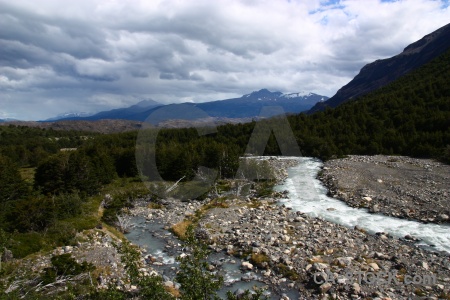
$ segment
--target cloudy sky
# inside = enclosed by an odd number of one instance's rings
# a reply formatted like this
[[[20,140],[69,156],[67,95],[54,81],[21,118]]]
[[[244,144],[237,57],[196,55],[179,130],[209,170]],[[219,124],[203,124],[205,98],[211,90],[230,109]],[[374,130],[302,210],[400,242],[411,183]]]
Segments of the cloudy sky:
[[[402,51],[404,47],[450,22],[449,0],[402,0],[398,1],[360,0],[327,1],[317,0],[69,0],[14,0],[0,0],[0,118],[15,118],[27,120],[43,119],[67,112],[93,112],[132,105],[143,99],[151,99],[164,103],[193,101],[200,102],[236,97],[263,88],[274,91],[289,92],[306,91],[331,96],[358,73],[361,67],[376,59],[390,57]]]

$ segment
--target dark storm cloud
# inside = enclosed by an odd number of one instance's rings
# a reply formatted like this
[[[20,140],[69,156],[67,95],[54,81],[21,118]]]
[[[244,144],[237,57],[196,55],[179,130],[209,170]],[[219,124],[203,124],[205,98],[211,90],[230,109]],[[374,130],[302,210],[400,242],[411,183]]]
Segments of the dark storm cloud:
[[[82,20],[68,20],[55,17],[47,17],[34,14],[30,11],[22,10],[13,6],[0,2],[0,27],[8,29],[0,31],[0,39],[20,42],[21,43],[28,46],[35,46],[50,52],[65,53],[80,59],[92,57],[107,59],[107,56],[101,46],[106,46],[104,34],[94,26],[82,22]]]

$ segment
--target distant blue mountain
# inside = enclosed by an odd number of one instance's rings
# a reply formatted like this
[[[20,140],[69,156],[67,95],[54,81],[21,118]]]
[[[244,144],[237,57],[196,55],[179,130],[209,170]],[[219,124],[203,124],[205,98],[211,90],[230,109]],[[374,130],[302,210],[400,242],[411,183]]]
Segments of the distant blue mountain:
[[[92,113],[82,112],[75,112],[71,113],[67,113],[61,114],[55,117],[44,120],[45,122],[49,121],[63,120],[61,119],[67,120],[71,118],[81,118],[88,117],[93,115]]]
[[[5,119],[0,119],[0,123],[8,122],[17,121],[19,121],[17,119],[7,118]]]
[[[280,92],[272,92],[266,89],[262,89],[238,98],[199,103],[193,103],[171,104],[164,106],[171,109],[170,119],[185,119],[194,120],[198,116],[186,116],[185,111],[186,106],[192,106],[204,111],[209,117],[218,118],[250,118],[259,116],[262,107],[267,106],[281,106],[286,113],[298,113],[307,111],[313,107],[317,102],[325,101],[330,98],[325,96],[312,93],[303,93],[305,92],[284,94]],[[64,118],[64,120],[89,120],[112,119],[121,119],[137,121],[145,121],[149,115],[156,111],[163,105],[157,102],[151,100],[149,101],[143,101],[130,107],[101,112],[91,116],[85,117],[78,117]],[[160,115],[155,120],[157,123],[169,120],[168,116]]]
[[[46,121],[74,120],[91,120],[116,119],[133,120],[137,120],[133,116],[143,111],[149,110],[149,109],[157,107],[164,105],[153,100],[144,100],[129,107],[110,110],[101,112],[87,116],[74,115],[58,117],[45,120]]]

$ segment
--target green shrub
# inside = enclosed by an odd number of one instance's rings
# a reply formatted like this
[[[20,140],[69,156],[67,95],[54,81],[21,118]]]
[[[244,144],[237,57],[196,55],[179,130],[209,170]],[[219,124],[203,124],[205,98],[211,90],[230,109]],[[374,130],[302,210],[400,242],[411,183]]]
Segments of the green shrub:
[[[40,276],[44,284],[52,283],[56,280],[58,276],[63,276],[78,275],[82,273],[91,271],[95,269],[94,265],[85,261],[80,264],[71,256],[70,253],[54,256],[51,259],[52,266],[44,269],[44,273]]]
[[[195,236],[193,226],[189,226],[187,229],[184,240],[187,247],[191,248],[192,252],[188,255],[184,257],[179,257],[178,260],[180,263],[180,270],[176,276],[176,281],[181,284],[182,299],[190,300],[201,299],[209,300],[210,299],[217,299],[217,292],[223,284],[223,277],[208,270],[208,264],[207,259],[209,252],[206,245],[198,240]]]

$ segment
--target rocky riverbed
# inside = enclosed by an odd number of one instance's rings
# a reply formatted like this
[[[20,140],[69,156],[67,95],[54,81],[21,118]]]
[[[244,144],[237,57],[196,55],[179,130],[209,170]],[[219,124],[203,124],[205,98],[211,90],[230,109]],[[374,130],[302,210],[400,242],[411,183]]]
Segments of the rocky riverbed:
[[[282,299],[289,299],[288,291],[297,291],[299,299],[409,299],[407,297],[429,299],[448,299],[450,295],[450,259],[448,253],[429,252],[414,245],[413,241],[401,240],[382,232],[372,235],[358,228],[349,228],[329,222],[319,218],[314,218],[279,205],[277,197],[283,197],[282,192],[271,197],[257,198],[252,195],[245,197],[236,197],[230,194],[222,200],[221,204],[209,208],[202,216],[198,223],[197,235],[207,242],[211,250],[231,259],[235,257],[242,259],[240,263],[243,274],[242,280],[256,278],[268,286]],[[133,210],[134,214],[145,216],[149,222],[163,222],[167,230],[205,206],[205,202],[181,203],[173,199],[165,199],[161,209],[152,209],[145,205],[138,206]],[[220,264],[211,266],[211,269],[220,268]],[[362,197],[375,197],[371,194],[367,194]],[[375,179],[386,180],[387,176]],[[276,161],[271,162],[276,168]]]
[[[141,198],[129,212],[134,217],[144,221],[136,225],[137,229],[158,239],[162,254],[158,256],[142,250],[141,271],[148,274],[158,271],[164,278],[164,285],[177,289],[179,285],[172,281],[177,268],[171,265],[166,273],[161,271],[165,264],[169,265],[165,258],[178,256],[184,252],[182,242],[176,239],[170,231],[173,226],[196,215],[200,216],[196,223],[196,236],[208,244],[214,258],[210,263],[210,270],[223,271],[225,263],[233,263],[239,266],[240,274],[236,280],[243,282],[256,280],[272,292],[272,299],[374,299],[378,300],[399,299],[450,299],[450,255],[445,252],[431,252],[416,246],[413,240],[398,239],[385,232],[370,234],[359,228],[350,228],[307,215],[279,204],[286,194],[278,191],[260,198],[254,185],[245,196],[231,190],[215,193],[203,201],[182,202],[175,199],[162,199],[157,205]],[[70,253],[79,261],[91,262],[98,267],[92,275],[92,284],[104,289],[109,282],[120,288],[131,290],[135,289],[122,280],[123,268],[120,262],[120,256],[112,245],[115,238],[106,229],[96,229],[81,234],[76,245],[58,248],[52,253],[23,261],[21,268],[31,269],[36,274],[49,265],[52,254]],[[435,176],[446,178],[446,168],[429,160],[429,169],[436,170],[437,176],[426,170],[424,162],[413,164],[413,159],[394,157],[351,157],[345,160],[327,162],[321,177],[331,182],[340,181],[341,174],[355,184],[362,178],[370,178],[379,184],[394,182],[394,167],[385,167],[392,164],[408,169],[419,169],[418,175],[406,175],[404,181],[399,181],[399,189],[410,191],[413,179],[434,181],[436,186],[446,187]],[[277,170],[277,180],[283,180],[287,175],[286,169],[296,164],[296,160],[271,158],[270,167]],[[365,166],[371,177],[359,176],[355,174],[344,174],[347,164]],[[371,197],[361,200],[371,203],[377,196],[373,183],[369,182],[358,197]],[[390,175],[369,169],[370,164],[375,164],[375,170],[387,168],[391,171]],[[422,188],[434,196],[430,189],[423,180]],[[344,191],[330,185],[331,190],[336,189],[335,196]],[[232,188],[238,185],[234,180],[227,183]],[[430,211],[438,211],[439,206],[430,206]],[[436,189],[434,194],[441,195],[443,190]],[[426,216],[427,223],[433,216]]]
[[[434,223],[450,223],[450,166],[428,159],[419,159],[397,156],[378,156],[348,156],[347,158],[330,160],[325,163],[319,178],[329,190],[330,195],[343,201],[353,207],[367,207],[370,212],[383,214],[396,217]]]

